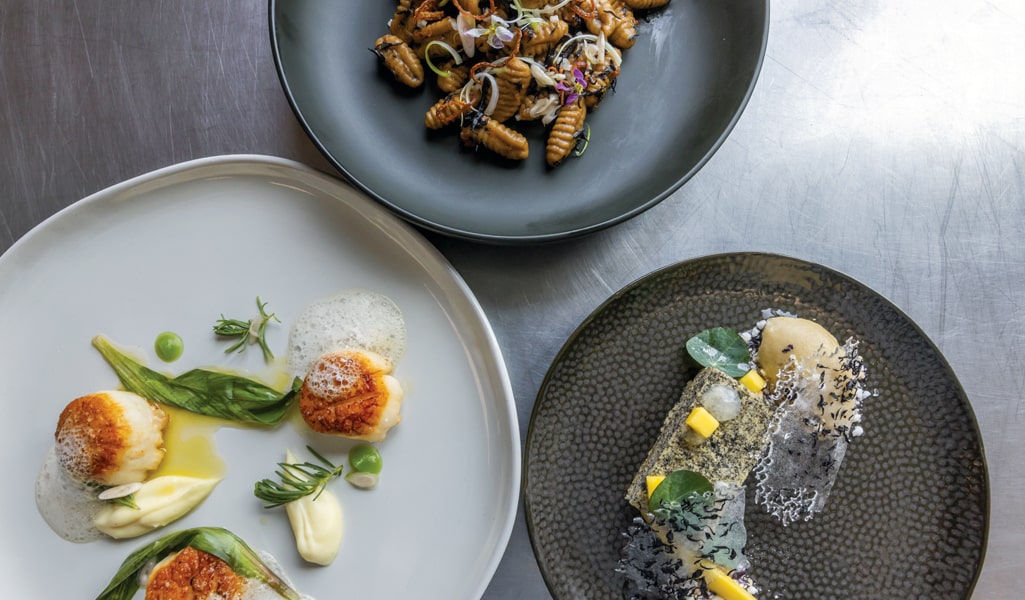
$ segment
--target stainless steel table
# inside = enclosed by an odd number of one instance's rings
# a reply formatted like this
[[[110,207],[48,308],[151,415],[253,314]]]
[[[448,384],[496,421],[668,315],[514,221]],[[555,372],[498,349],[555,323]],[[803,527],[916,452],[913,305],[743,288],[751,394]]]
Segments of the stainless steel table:
[[[1017,0],[779,0],[773,4],[768,51],[755,94],[729,140],[695,178],[666,201],[629,222],[582,239],[538,247],[490,247],[428,235],[463,275],[492,321],[512,377],[523,435],[540,380],[562,343],[584,317],[614,291],[654,269],[687,258],[727,251],[758,250],[792,255],[840,270],[876,289],[911,316],[944,353],[969,395],[981,427],[990,470],[992,505],[990,543],[976,598],[1018,598],[1025,551],[1025,438],[1018,429],[1025,423],[1025,370],[1016,357],[1025,343],[1025,3]],[[265,0],[191,0],[143,3],[120,0],[2,0],[0,8],[0,251],[42,220],[80,198],[132,176],[187,159],[227,153],[260,153],[287,157],[332,171],[301,130],[284,99],[271,61]],[[505,557],[487,593],[486,599],[547,597],[520,517]]]

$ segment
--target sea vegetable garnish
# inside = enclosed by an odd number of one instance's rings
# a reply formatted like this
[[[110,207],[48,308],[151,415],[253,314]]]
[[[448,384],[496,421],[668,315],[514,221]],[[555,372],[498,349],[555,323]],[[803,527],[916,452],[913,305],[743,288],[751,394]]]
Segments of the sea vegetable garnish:
[[[173,553],[188,547],[210,554],[226,562],[235,573],[250,579],[256,579],[266,584],[280,596],[288,600],[300,600],[301,596],[260,560],[257,554],[241,539],[226,529],[211,527],[200,527],[176,532],[160,538],[136,550],[127,557],[106,588],[99,595],[96,600],[132,600],[140,586],[140,571]]]
[[[699,496],[713,492],[713,486],[707,478],[699,473],[688,470],[682,469],[670,473],[653,491],[649,500],[649,508],[653,511],[667,504],[679,504],[692,497]]]
[[[686,341],[686,347],[690,355],[696,362],[705,367],[717,368],[731,377],[743,377],[750,369],[750,354],[747,344],[737,332],[726,328],[719,327],[705,330]]]
[[[201,369],[193,369],[173,378],[148,368],[118,350],[104,336],[95,336],[91,342],[115,371],[125,389],[152,401],[177,407],[200,414],[247,424],[266,425],[276,424],[284,417],[301,387],[301,378],[295,378],[290,388],[280,392],[258,381],[235,375]]]
[[[257,295],[256,302],[259,313],[257,318],[246,320],[226,319],[222,313],[220,318],[213,326],[213,332],[219,336],[232,338],[236,337],[240,338],[237,342],[225,350],[225,354],[236,351],[243,352],[248,343],[257,343],[261,348],[265,361],[272,361],[274,356],[266,340],[266,328],[271,319],[280,322],[274,313],[267,313],[265,309],[267,302],[262,302]]]
[[[340,476],[344,467],[335,465],[308,445],[308,449],[322,464],[309,462],[297,463],[281,462],[277,463],[280,469],[274,473],[281,479],[280,483],[269,479],[264,479],[254,484],[254,495],[264,502],[264,508],[271,508],[288,503],[313,494],[315,501],[329,481]]]

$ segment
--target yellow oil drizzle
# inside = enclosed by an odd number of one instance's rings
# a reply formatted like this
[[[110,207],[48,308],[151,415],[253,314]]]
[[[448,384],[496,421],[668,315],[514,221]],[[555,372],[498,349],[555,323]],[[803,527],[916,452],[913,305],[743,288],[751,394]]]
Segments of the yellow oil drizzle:
[[[157,470],[151,474],[150,478],[168,475],[173,475],[204,478],[222,478],[226,471],[226,463],[217,451],[214,434],[221,427],[233,425],[230,421],[198,414],[162,404],[161,408],[170,416],[168,424],[164,431],[165,456]]]

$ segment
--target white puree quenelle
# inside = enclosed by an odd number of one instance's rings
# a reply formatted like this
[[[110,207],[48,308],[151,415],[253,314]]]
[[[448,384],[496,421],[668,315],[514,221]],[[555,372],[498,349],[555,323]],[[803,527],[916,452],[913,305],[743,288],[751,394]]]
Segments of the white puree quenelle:
[[[406,328],[401,311],[393,301],[384,295],[367,290],[355,289],[342,291],[332,296],[311,302],[296,318],[290,333],[288,345],[288,371],[294,376],[305,377],[315,362],[324,354],[341,349],[356,349],[378,353],[396,365],[405,352],[407,344]]]
[[[154,478],[143,483],[141,488],[132,495],[137,508],[111,503],[106,504],[93,518],[93,523],[98,530],[116,539],[137,537],[164,526],[180,518],[197,506],[209,495],[221,478],[205,478],[174,475],[168,475]]]
[[[320,493],[306,496],[284,505],[295,537],[297,550],[304,560],[321,565],[328,565],[335,559],[340,548],[343,530],[342,510],[339,501],[328,489],[322,489]],[[290,450],[286,452],[286,462],[294,464],[299,462]]]
[[[160,476],[146,482],[132,495],[139,509],[101,501],[97,497],[100,489],[75,481],[67,476],[57,459],[55,450],[51,447],[37,477],[35,491],[38,510],[53,531],[70,542],[83,543],[103,538],[105,534],[115,538],[137,537],[172,522],[197,507],[210,493],[221,479],[180,476]]]

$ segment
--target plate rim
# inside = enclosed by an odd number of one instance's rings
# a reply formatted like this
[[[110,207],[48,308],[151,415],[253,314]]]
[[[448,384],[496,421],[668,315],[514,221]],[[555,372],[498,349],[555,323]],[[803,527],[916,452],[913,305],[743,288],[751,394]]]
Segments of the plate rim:
[[[759,31],[760,38],[758,55],[752,74],[736,110],[725,127],[699,161],[667,188],[649,200],[621,214],[586,226],[573,228],[551,233],[516,235],[505,235],[481,232],[443,224],[419,215],[389,200],[371,189],[339,162],[316,134],[304,116],[287,77],[281,58],[281,52],[278,40],[276,10],[279,0],[268,0],[268,29],[273,60],[280,85],[293,114],[308,137],[321,154],[341,175],[349,183],[408,222],[432,232],[463,240],[506,245],[524,245],[548,243],[576,238],[605,229],[626,221],[656,206],[681,188],[703,168],[720,149],[735,127],[744,113],[756,87],[765,60],[771,21],[771,0],[755,0],[764,6],[764,18]]]
[[[737,251],[702,255],[680,260],[652,270],[632,280],[607,297],[585,316],[572,332],[553,358],[541,382],[529,418],[522,451],[524,455],[521,482],[526,527],[532,551],[546,588],[553,598],[559,598],[549,575],[542,565],[532,516],[531,501],[529,493],[529,471],[526,458],[536,426],[535,420],[539,412],[545,391],[554,377],[557,365],[569,352],[580,336],[612,304],[649,281],[672,271],[702,262],[737,257],[762,258],[817,268],[828,275],[859,287],[875,295],[916,331],[938,359],[941,365],[951,376],[979,447],[979,457],[982,463],[982,482],[984,486],[983,518],[984,526],[982,533],[980,556],[967,592],[970,596],[977,584],[984,567],[988,547],[992,513],[992,497],[988,462],[986,458],[984,443],[978,420],[969,398],[955,372],[933,341],[913,319],[888,298],[873,288],[847,274],[822,264],[780,253],[757,251]]]
[[[521,495],[522,449],[515,398],[507,366],[491,324],[475,295],[458,272],[437,248],[413,227],[370,199],[360,190],[337,178],[294,160],[259,154],[224,154],[179,162],[131,177],[87,195],[49,216],[27,231],[0,255],[0,276],[13,264],[18,255],[35,250],[36,238],[50,234],[50,230],[75,214],[100,203],[115,205],[139,194],[174,186],[182,182],[181,178],[194,172],[196,180],[224,177],[271,177],[290,181],[323,195],[323,200],[341,203],[362,214],[395,244],[415,259],[427,278],[451,287],[454,299],[465,305],[464,321],[484,344],[476,346],[477,354],[488,359],[484,364],[493,383],[490,389],[498,393],[489,405],[504,424],[502,436],[508,438],[507,457],[502,461],[509,473],[502,486],[507,492],[496,496],[496,505],[505,505],[505,510],[496,512],[494,521],[500,525],[493,530],[495,534],[490,558],[480,571],[481,578],[474,588],[476,597],[481,597],[489,586],[507,549],[515,525]]]

